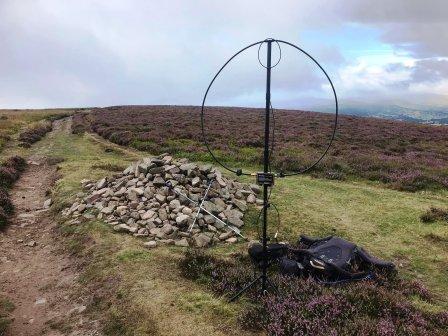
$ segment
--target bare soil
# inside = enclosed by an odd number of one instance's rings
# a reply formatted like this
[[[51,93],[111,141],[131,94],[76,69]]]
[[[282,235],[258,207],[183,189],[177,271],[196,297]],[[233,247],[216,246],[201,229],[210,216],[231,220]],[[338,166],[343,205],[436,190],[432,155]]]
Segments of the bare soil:
[[[15,214],[8,229],[0,234],[0,295],[7,297],[16,307],[11,316],[12,322],[6,334],[10,336],[33,335],[100,335],[98,321],[90,321],[83,313],[86,309],[86,299],[76,295],[78,283],[77,279],[76,262],[64,252],[61,239],[58,235],[56,223],[48,210],[43,205],[49,191],[57,178],[56,166],[47,164],[47,157],[32,156],[29,160],[27,169],[11,191],[11,197],[15,206]],[[66,131],[67,121],[56,121],[54,132]]]

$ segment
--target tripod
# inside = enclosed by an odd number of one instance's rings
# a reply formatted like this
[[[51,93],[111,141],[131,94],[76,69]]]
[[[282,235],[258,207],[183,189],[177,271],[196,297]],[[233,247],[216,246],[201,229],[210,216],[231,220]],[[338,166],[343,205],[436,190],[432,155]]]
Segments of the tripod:
[[[269,146],[270,124],[271,94],[271,59],[272,43],[275,40],[267,39],[267,55],[266,76],[266,94],[265,117],[264,142],[264,147],[263,164],[264,168],[262,173],[257,173],[257,183],[263,185],[263,208],[262,237],[262,244],[263,250],[261,266],[261,274],[231,298],[230,302],[235,300],[259,282],[261,282],[262,293],[267,293],[267,284],[276,291],[276,289],[268,277],[267,272],[269,265],[267,258],[267,243],[269,239],[267,236],[267,212],[269,205],[268,193],[268,188],[273,186],[274,175],[269,170],[270,165],[269,163],[270,159]]]

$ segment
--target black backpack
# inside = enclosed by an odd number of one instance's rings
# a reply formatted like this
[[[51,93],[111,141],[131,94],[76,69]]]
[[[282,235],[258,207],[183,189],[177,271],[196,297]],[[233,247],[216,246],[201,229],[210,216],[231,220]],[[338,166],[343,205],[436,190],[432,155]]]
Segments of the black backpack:
[[[292,275],[299,270],[301,275],[305,273],[314,277],[317,281],[325,283],[335,283],[373,278],[376,272],[392,272],[395,268],[393,263],[381,260],[372,256],[362,248],[351,242],[345,240],[339,237],[331,236],[313,239],[305,236],[301,236],[298,243],[302,247],[297,249],[289,248],[289,257],[283,257],[280,261],[280,268],[282,273]],[[294,262],[298,266],[293,266]]]
[[[367,253],[363,248],[359,247],[355,244],[338,237],[330,236],[323,238],[318,238],[314,239],[306,236],[301,236],[298,242],[299,248],[293,248],[283,244],[269,244],[267,248],[267,259],[269,264],[276,262],[282,274],[293,276],[312,276],[317,282],[332,284],[373,278],[375,273],[379,271],[384,272],[392,272],[395,268],[393,263],[384,261],[374,257]],[[253,262],[259,266],[263,259],[262,247],[261,244],[255,244],[249,248],[249,254]]]

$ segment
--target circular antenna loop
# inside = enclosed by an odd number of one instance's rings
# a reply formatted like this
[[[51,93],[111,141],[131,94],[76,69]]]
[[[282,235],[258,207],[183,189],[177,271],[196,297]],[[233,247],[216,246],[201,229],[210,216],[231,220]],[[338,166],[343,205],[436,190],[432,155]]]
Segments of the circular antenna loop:
[[[206,100],[212,85],[227,65],[239,55],[248,49],[257,45],[259,45],[258,50],[258,61],[264,68],[268,68],[260,61],[260,51],[262,43],[274,42],[278,45],[279,51],[279,59],[274,65],[270,66],[270,69],[274,68],[281,61],[281,44],[287,45],[295,49],[309,58],[322,72],[326,78],[331,88],[334,97],[335,107],[335,115],[330,138],[323,152],[314,163],[304,169],[287,174],[282,170],[276,174],[277,176],[284,177],[296,175],[305,173],[309,171],[319,164],[328,152],[335,138],[337,129],[339,109],[338,99],[334,85],[329,76],[319,62],[303,49],[289,42],[275,39],[264,39],[266,40],[256,42],[249,45],[240,50],[227,60],[212,79],[208,86],[203,98],[201,108],[201,130],[204,143],[209,153],[216,162],[225,169],[239,176],[242,175],[252,175],[250,172],[244,172],[241,168],[233,169],[222,162],[216,157],[211,149],[207,139],[204,124],[204,113]]]
[[[257,55],[259,64],[266,69],[268,68],[268,67],[263,64],[260,57],[260,51],[263,44],[269,42],[275,42],[279,50],[279,57],[277,61],[274,65],[272,65],[269,67],[271,69],[275,67],[280,63],[282,56],[282,51],[279,42],[273,39],[266,39],[266,40],[259,44]]]

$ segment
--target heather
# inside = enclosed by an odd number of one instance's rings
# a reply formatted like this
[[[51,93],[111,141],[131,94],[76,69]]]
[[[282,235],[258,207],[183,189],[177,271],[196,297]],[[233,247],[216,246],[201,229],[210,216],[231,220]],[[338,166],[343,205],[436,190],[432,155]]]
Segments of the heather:
[[[4,228],[7,224],[8,220],[8,216],[12,214],[14,209],[13,205],[11,201],[7,190],[11,187],[14,182],[18,179],[25,168],[27,162],[22,158],[18,156],[12,156],[3,161],[3,162],[0,166],[0,229]]]
[[[324,161],[313,170],[313,176],[339,180],[350,178],[360,178],[381,182],[396,190],[415,191],[427,189],[448,189],[448,129],[445,125],[440,127],[388,120],[347,116],[341,116],[335,142]],[[202,134],[200,130],[200,111],[199,107],[175,106],[123,106],[98,109],[94,109],[92,113],[79,113],[74,116],[73,132],[77,133],[90,129],[113,142],[158,154],[165,152],[186,156],[194,160],[211,160],[202,142]],[[206,109],[205,125],[207,132],[207,139],[218,157],[234,166],[243,165],[257,165],[261,163],[262,157],[263,136],[262,109],[215,107]],[[276,170],[291,171],[299,170],[310,165],[325,148],[330,136],[333,116],[329,114],[284,110],[276,110],[273,122],[276,128],[272,167]]]
[[[420,216],[421,221],[425,223],[430,223],[438,221],[444,221],[448,222],[448,209],[444,209],[433,207],[432,207]]]
[[[278,291],[261,297],[256,291],[249,292],[242,300],[243,309],[239,320],[243,327],[250,330],[264,330],[269,335],[285,336],[292,335],[445,335],[448,329],[448,312],[429,313],[416,308],[411,301],[416,298],[428,302],[432,302],[432,296],[426,288],[418,282],[404,280],[395,275],[384,275],[378,274],[375,280],[336,286],[323,286],[316,283],[311,279],[301,279],[275,275],[271,278]],[[179,263],[181,274],[185,277],[203,284],[218,295],[230,296],[235,293],[252,279],[254,274],[249,261],[241,255],[232,256],[232,261],[218,258],[202,251],[188,250]]]
[[[26,147],[27,147],[43,138],[46,134],[52,130],[52,126],[51,122],[43,122],[26,130],[19,134],[19,141],[21,141],[21,146]]]

